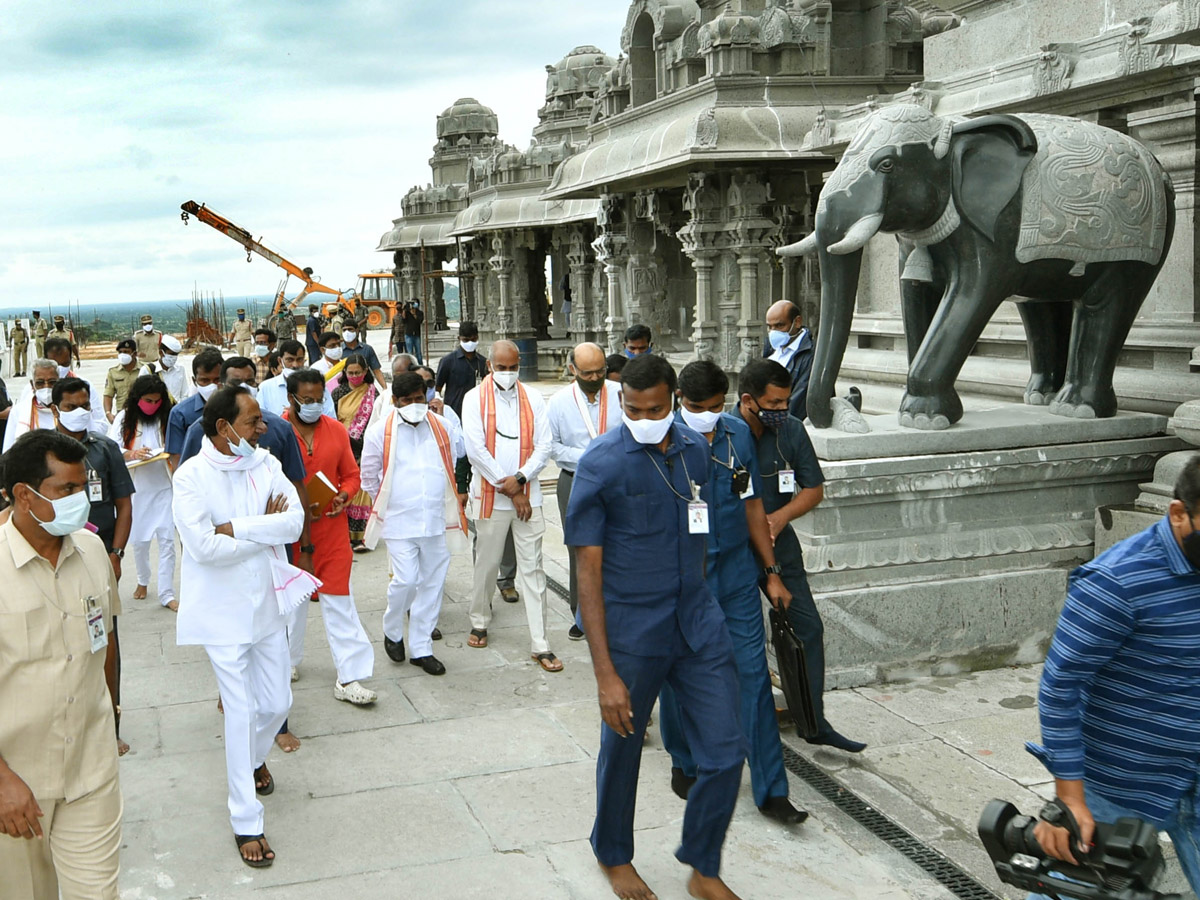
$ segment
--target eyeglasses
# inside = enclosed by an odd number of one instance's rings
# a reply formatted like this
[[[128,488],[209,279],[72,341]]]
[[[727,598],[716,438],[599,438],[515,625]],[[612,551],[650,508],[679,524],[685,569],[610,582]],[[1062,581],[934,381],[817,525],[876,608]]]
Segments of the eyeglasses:
[[[58,381],[57,377],[47,379],[34,379],[33,384],[36,389],[52,388],[56,385]]]

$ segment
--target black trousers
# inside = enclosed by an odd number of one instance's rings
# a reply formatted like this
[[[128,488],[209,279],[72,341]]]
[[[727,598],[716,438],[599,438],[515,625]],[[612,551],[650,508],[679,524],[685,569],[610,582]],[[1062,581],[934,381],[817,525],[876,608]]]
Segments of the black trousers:
[[[787,612],[789,622],[798,637],[804,644],[809,680],[813,694],[812,701],[821,732],[830,729],[823,715],[823,698],[825,671],[825,664],[823,640],[823,625],[808,584],[800,544],[792,528],[787,526],[776,538],[775,549],[776,563],[782,567],[781,580],[792,595],[792,600]]]

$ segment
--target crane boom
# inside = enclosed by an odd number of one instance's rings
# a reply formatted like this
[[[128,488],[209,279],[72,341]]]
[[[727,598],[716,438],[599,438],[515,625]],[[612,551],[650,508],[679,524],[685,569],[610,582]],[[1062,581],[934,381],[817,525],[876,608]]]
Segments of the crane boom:
[[[307,267],[302,268],[254,239],[250,233],[202,204],[187,200],[181,206],[183,220],[186,224],[189,214],[218,231],[223,233],[240,244],[246,249],[248,262],[250,253],[255,253],[282,268],[289,274],[305,282],[305,288],[289,305],[293,305],[309,293],[326,293],[342,298],[342,292],[316,281],[312,276],[312,269]],[[282,290],[275,304],[275,313],[283,305]],[[353,305],[353,299],[344,297]]]

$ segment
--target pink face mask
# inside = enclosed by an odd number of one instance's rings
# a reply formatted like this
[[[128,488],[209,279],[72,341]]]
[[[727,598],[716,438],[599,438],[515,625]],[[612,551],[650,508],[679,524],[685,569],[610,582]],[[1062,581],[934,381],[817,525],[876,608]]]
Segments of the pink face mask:
[[[161,399],[152,401],[142,399],[138,401],[138,406],[141,412],[147,416],[153,416],[160,408],[162,404]]]
[[[348,375],[347,378],[349,382],[352,386],[359,386],[363,383],[365,379],[365,375]]]

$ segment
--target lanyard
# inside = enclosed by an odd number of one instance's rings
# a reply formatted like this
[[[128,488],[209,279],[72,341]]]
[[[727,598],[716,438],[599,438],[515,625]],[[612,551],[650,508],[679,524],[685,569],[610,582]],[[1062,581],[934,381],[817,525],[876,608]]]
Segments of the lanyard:
[[[789,460],[785,457],[779,445],[779,439],[778,432],[774,432],[774,440],[777,458],[784,463],[783,469],[778,468],[778,463],[776,472],[766,473],[760,473],[763,479],[777,476],[780,471],[791,471],[792,467]]]
[[[727,442],[729,453],[728,461],[724,462],[710,453],[710,457],[713,462],[731,471],[736,471],[743,468],[740,459],[736,456],[732,439],[727,436]]]
[[[692,497],[688,497],[679,493],[653,456],[645,447],[643,451],[651,461],[661,478],[675,496],[687,503],[689,503],[699,498],[700,488],[691,480],[690,475],[687,469],[685,456],[681,451],[680,455],[680,459],[683,466],[685,476],[690,486],[693,493]]]

